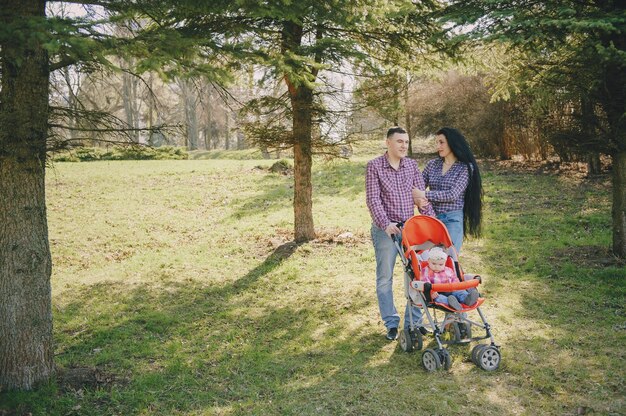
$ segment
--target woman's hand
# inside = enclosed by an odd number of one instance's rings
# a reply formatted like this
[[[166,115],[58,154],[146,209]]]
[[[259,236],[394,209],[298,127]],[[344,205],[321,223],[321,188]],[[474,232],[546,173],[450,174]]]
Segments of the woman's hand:
[[[429,203],[425,196],[425,191],[420,190],[416,188],[412,188],[412,195],[414,200],[414,204],[421,208],[422,208]]]
[[[417,208],[423,209],[427,207],[430,204],[427,198],[418,198],[415,200],[415,204],[419,207]]]

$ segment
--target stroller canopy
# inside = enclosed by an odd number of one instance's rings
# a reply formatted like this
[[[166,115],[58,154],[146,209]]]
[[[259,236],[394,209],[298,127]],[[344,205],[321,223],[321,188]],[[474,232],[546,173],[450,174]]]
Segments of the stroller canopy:
[[[416,245],[419,250],[425,250],[437,245],[441,245],[448,249],[453,246],[452,241],[446,227],[441,221],[436,218],[424,215],[415,215],[405,222],[402,233],[402,241],[405,248],[408,249]]]

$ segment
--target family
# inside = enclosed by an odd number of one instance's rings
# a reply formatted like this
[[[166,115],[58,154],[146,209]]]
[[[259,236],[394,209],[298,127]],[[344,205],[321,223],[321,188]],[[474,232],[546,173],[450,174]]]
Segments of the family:
[[[371,234],[376,260],[376,290],[380,314],[387,331],[386,338],[391,341],[397,339],[400,317],[394,304],[392,285],[397,252],[392,239],[393,234],[400,236],[402,231],[399,225],[414,215],[414,208],[418,208],[420,214],[434,216],[446,225],[456,251],[460,252],[464,235],[479,236],[482,217],[482,184],[478,166],[465,137],[456,129],[445,127],[436,132],[435,140],[438,157],[427,162],[421,173],[416,161],[406,157],[408,153],[409,139],[407,132],[399,126],[388,129],[386,141],[387,150],[385,154],[368,162],[366,173],[366,202],[372,218]],[[413,314],[413,322],[422,322],[421,309],[407,306],[405,312],[404,327],[409,325],[409,313]],[[451,305],[457,305],[456,296],[449,296]]]

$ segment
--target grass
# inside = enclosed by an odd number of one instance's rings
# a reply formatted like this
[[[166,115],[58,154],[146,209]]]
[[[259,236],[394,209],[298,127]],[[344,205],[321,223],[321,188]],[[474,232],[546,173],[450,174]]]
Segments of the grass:
[[[502,368],[486,374],[468,361],[470,346],[452,346],[453,370],[428,375],[421,367],[420,353],[407,354],[384,339],[375,297],[373,249],[369,240],[369,216],[364,201],[365,155],[353,160],[314,164],[314,216],[319,239],[299,246],[284,244],[292,240],[292,178],[266,171],[275,160],[110,161],[85,164],[57,163],[47,174],[49,228],[54,267],[52,279],[56,361],[61,374],[58,380],[33,392],[0,394],[0,414],[59,415],[398,415],[402,414],[529,415],[624,414],[626,317],[626,268],[610,258],[610,210],[608,178],[585,179],[492,169],[483,174],[486,188],[485,238],[464,243],[463,268],[483,275],[484,311],[502,348]],[[404,307],[401,285],[396,285],[397,307]],[[76,369],[87,369],[85,377],[76,376]],[[346,239],[337,238],[344,231],[353,233]]]

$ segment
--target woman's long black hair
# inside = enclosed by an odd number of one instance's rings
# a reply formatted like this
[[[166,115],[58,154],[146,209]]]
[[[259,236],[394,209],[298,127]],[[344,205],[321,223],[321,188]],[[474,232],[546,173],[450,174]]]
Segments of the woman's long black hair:
[[[481,234],[482,212],[482,203],[483,195],[482,182],[478,165],[466,139],[456,128],[445,127],[436,132],[437,135],[444,135],[451,150],[460,162],[464,163],[468,166],[469,174],[469,181],[465,192],[463,212],[464,236],[468,234],[477,238]]]

